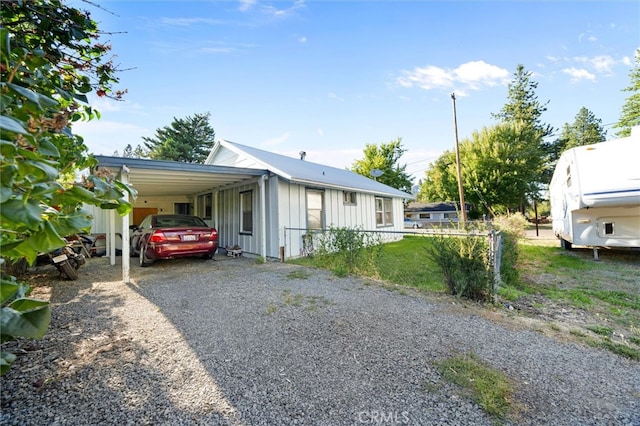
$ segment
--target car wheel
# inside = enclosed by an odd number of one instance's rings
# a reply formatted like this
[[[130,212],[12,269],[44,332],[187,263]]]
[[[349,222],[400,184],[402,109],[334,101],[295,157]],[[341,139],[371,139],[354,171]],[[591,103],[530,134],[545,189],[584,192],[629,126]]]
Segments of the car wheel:
[[[147,245],[146,247],[146,245],[142,247],[141,248],[139,255],[139,259],[140,265],[141,267],[145,267],[150,266],[153,262],[153,260],[148,258],[146,254]]]
[[[418,229],[419,225],[418,227],[418,224],[414,224],[413,227],[414,229]]]
[[[140,253],[136,248],[135,245],[131,245],[130,248],[130,257],[137,257],[141,254]]]
[[[207,260],[211,260],[213,258],[213,254],[212,253],[208,253],[206,254],[201,256],[202,259]]]

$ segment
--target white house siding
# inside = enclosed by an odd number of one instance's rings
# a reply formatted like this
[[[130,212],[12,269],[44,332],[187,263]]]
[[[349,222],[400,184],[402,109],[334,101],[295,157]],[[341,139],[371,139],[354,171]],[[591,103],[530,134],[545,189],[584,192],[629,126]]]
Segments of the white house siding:
[[[325,228],[338,227],[359,228],[366,231],[403,231],[403,218],[404,206],[401,199],[394,199],[392,204],[394,220],[393,226],[377,227],[375,216],[375,198],[374,194],[356,193],[356,205],[345,205],[342,190],[316,188],[295,184],[279,179],[278,184],[278,199],[279,213],[280,245],[285,246],[285,258],[298,257],[302,255],[302,235],[307,234],[306,211],[306,190],[322,190],[324,194],[324,200],[323,211]],[[402,234],[383,233],[381,238],[385,241],[390,241],[402,238]]]
[[[261,252],[260,238],[261,234],[260,203],[260,189],[257,183],[252,183],[230,189],[219,191],[216,205],[212,208],[217,209],[219,221],[218,228],[220,247],[237,245],[241,247],[244,252],[258,254]],[[253,206],[253,231],[251,235],[243,234],[240,233],[240,192],[253,190],[252,202]]]
[[[256,168],[261,169],[265,166],[248,157],[242,157],[238,154],[229,149],[225,148],[222,148],[216,152],[215,156],[212,161],[206,164],[214,164],[220,166],[225,166],[247,168]]]

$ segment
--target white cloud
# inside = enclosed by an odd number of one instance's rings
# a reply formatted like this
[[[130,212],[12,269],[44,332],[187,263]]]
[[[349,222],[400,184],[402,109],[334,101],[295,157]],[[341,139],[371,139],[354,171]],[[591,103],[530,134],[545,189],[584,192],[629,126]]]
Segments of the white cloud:
[[[303,36],[298,39],[299,42],[304,44],[305,43],[307,42],[307,38]]]
[[[621,63],[626,66],[630,66],[632,65],[632,61],[630,57],[626,56],[621,59]]]
[[[290,139],[291,134],[289,132],[285,132],[285,133],[279,136],[265,140],[260,144],[261,146],[266,147],[271,147],[280,145]]]
[[[337,100],[341,102],[344,102],[344,98],[338,97],[335,93],[331,92],[328,94],[328,98]]]
[[[256,4],[256,0],[240,0],[240,4],[239,9],[241,11],[246,11],[252,8]]]
[[[570,76],[572,83],[577,83],[582,80],[586,80],[595,81],[596,76],[585,69],[579,69],[572,67],[568,68],[563,68],[562,72]]]
[[[610,56],[606,55],[602,55],[594,57],[590,61],[592,65],[597,71],[602,72],[611,73],[613,67],[616,63],[615,59]]]
[[[322,137],[324,136],[324,132],[322,128],[318,128],[317,130],[317,134]]]
[[[411,71],[404,70],[396,81],[400,86],[408,88],[416,86],[425,90],[438,89],[450,89],[454,87],[462,93],[466,93],[470,90],[480,90],[484,87],[488,87],[508,83],[509,73],[507,70],[494,65],[489,64],[483,61],[471,61],[460,65],[456,69],[444,68],[431,65],[422,68],[418,67]]]

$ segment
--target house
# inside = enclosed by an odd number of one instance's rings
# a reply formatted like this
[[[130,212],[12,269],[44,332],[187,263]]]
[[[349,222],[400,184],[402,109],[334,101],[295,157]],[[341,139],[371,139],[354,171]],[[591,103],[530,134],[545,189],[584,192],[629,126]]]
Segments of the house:
[[[563,152],[558,161],[549,187],[553,230],[563,248],[571,249],[573,245],[596,247],[640,247],[640,169],[637,162],[640,157],[640,125],[632,129],[631,136],[599,143],[572,148]]]
[[[217,141],[204,165],[142,159],[96,156],[100,168],[108,168],[123,182],[131,184],[139,192],[132,213],[119,224],[108,211],[96,211],[93,232],[108,232],[112,235],[122,234],[122,256],[128,258],[129,224],[138,224],[146,215],[156,213],[184,213],[197,215],[218,229],[220,247],[238,245],[246,252],[267,258],[300,257],[303,252],[303,236],[313,231],[333,227],[357,227],[364,230],[385,231],[386,238],[400,238],[403,230],[403,204],[411,195],[350,171],[307,161],[303,157],[294,158],[227,141]]]
[[[411,202],[404,210],[404,218],[420,223],[424,226],[431,225],[436,225],[440,226],[458,222],[460,210],[459,203],[449,202],[433,202],[429,203],[415,202]],[[469,212],[470,204],[465,204],[467,213]]]

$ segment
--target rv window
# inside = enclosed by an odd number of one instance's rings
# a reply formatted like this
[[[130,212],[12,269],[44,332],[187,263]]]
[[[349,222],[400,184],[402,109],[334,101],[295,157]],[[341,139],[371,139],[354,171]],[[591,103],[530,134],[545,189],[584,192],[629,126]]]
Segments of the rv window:
[[[612,223],[604,223],[604,234],[607,235],[613,235],[614,233],[614,224]]]
[[[571,169],[569,165],[567,168],[567,187],[571,187],[572,184],[571,179]]]

